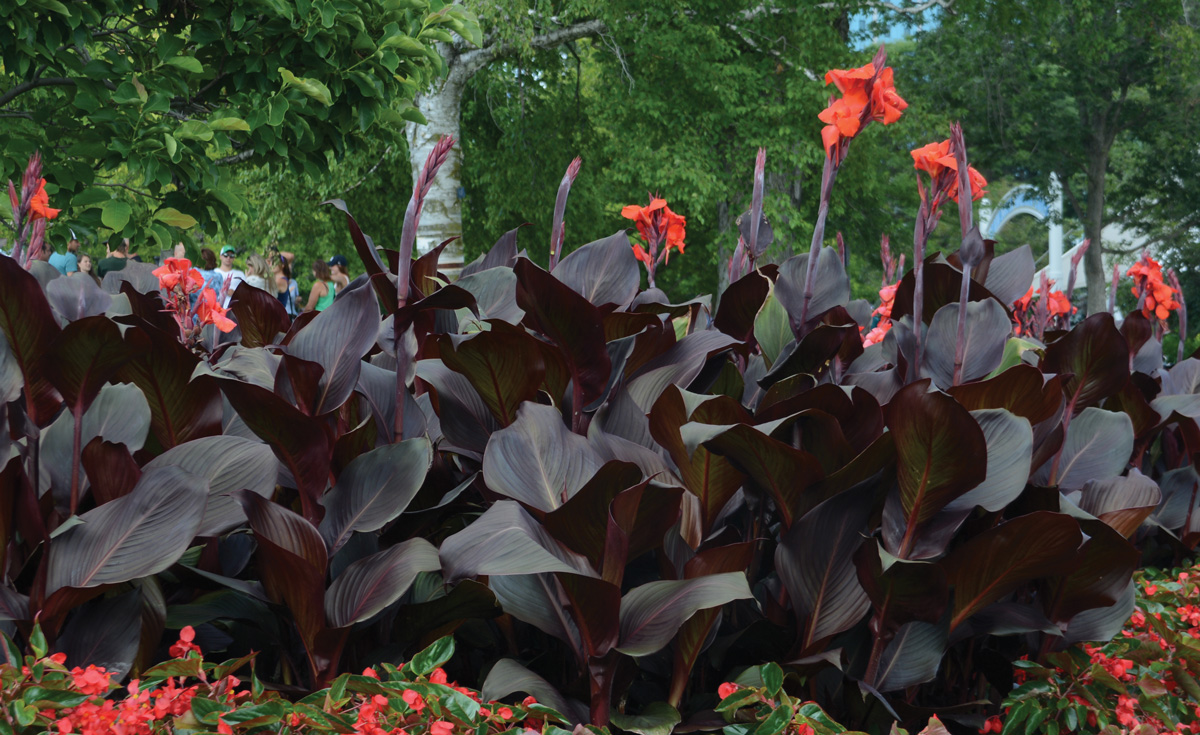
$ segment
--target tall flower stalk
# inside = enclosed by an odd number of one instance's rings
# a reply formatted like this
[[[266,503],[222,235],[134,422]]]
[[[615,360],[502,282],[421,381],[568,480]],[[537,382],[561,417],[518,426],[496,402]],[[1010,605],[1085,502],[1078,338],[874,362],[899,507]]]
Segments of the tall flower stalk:
[[[919,375],[922,358],[922,337],[924,284],[923,268],[928,237],[940,221],[943,205],[947,200],[959,203],[964,246],[964,289],[969,289],[969,275],[966,271],[966,261],[976,266],[983,256],[983,243],[977,229],[971,225],[971,202],[984,196],[987,182],[980,173],[966,164],[965,143],[962,144],[961,156],[965,172],[960,172],[959,154],[954,143],[955,139],[962,141],[961,128],[952,125],[952,138],[938,143],[932,143],[911,152],[917,173],[917,185],[921,203],[914,231],[914,280],[913,325],[916,337],[913,371]],[[964,208],[959,195],[960,189],[969,189],[971,195]],[[920,174],[923,170],[929,177],[929,187],[925,185]],[[956,354],[956,366],[961,356]],[[964,335],[960,334],[959,343]]]
[[[411,198],[406,210],[400,242],[396,276],[396,310],[393,315],[393,348],[397,363],[393,435],[395,443],[402,441],[405,403],[405,393],[407,389],[407,364],[401,349],[402,338],[408,326],[401,323],[401,314],[409,299],[412,258],[416,235],[424,201],[429,192],[437,172],[447,159],[455,141],[454,136],[445,136],[436,143],[427,158],[414,184]]]
[[[811,243],[799,323],[806,324],[815,283],[816,267],[823,241],[834,182],[848,151],[850,142],[858,133],[874,120],[886,125],[898,121],[907,104],[895,91],[892,68],[886,66],[886,50],[881,45],[871,63],[855,69],[829,71],[825,76],[826,85],[833,83],[842,94],[841,98],[830,98],[829,106],[818,115],[819,119],[827,124],[822,131],[822,139],[826,154],[821,181],[821,191],[817,218]]]
[[[46,181],[42,176],[42,163],[40,152],[35,151],[30,158],[23,176],[21,190],[19,195],[12,181],[8,181],[10,201],[13,216],[14,244],[12,256],[22,267],[28,270],[32,261],[40,259],[44,244],[46,222],[56,217],[61,210],[49,208],[49,198],[45,189]]]
[[[558,189],[553,216],[549,258],[549,268],[552,272],[560,260],[565,238],[565,226],[564,222],[566,203],[570,189],[581,168],[581,157],[575,157],[569,164]]]

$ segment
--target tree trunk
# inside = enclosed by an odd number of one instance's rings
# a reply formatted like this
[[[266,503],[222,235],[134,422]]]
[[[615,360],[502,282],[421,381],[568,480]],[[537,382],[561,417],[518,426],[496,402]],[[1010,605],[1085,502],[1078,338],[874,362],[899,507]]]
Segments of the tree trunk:
[[[1107,148],[1097,142],[1089,154],[1087,177],[1087,193],[1086,210],[1084,219],[1085,235],[1092,242],[1085,256],[1085,270],[1087,281],[1087,311],[1088,315],[1102,312],[1107,309],[1107,288],[1108,278],[1104,268],[1101,235],[1103,225],[1107,163],[1109,153]]]
[[[454,279],[463,265],[464,251],[462,240],[461,179],[462,150],[460,142],[456,142],[434,180],[425,200],[416,235],[416,250],[422,254],[451,237],[459,238],[442,252],[439,269]],[[418,96],[416,104],[428,121],[426,125],[408,124],[405,130],[414,181],[437,141],[448,134],[460,140],[460,117],[462,93],[469,74],[450,44],[439,44],[439,51],[447,62],[448,73],[440,86]]]

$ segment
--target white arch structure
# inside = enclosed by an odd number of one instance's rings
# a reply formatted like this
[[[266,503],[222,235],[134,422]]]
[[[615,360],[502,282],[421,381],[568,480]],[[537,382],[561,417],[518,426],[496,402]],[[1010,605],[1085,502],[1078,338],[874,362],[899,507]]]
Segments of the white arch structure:
[[[981,232],[986,239],[994,239],[1002,227],[1015,217],[1021,215],[1029,215],[1046,224],[1049,230],[1049,249],[1047,266],[1035,273],[1033,285],[1037,286],[1042,270],[1061,288],[1065,288],[1069,273],[1069,262],[1082,243],[1083,237],[1076,240],[1070,249],[1064,251],[1064,230],[1062,222],[1063,190],[1056,175],[1051,174],[1048,201],[1032,185],[1022,184],[1009,190],[994,209],[988,208],[981,212]],[[1086,287],[1086,275],[1082,267],[1077,271],[1076,288]]]

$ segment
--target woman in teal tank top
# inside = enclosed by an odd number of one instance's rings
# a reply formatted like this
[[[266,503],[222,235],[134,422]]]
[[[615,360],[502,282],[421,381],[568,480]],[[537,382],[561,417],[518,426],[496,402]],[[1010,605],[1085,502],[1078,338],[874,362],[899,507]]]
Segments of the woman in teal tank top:
[[[328,264],[322,260],[318,260],[313,263],[312,271],[315,281],[308,302],[301,310],[302,312],[313,311],[322,311],[327,308],[333,303],[335,295],[334,285],[331,279],[331,273]]]

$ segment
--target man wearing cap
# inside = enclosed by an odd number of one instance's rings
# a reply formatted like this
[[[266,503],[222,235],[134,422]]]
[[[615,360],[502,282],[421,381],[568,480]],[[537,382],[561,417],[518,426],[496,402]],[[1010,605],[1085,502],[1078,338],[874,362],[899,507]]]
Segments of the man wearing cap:
[[[55,268],[63,275],[70,275],[78,271],[77,252],[80,246],[79,241],[73,237],[68,242],[66,252],[62,253],[54,252],[49,257],[49,264]]]
[[[343,288],[349,284],[350,280],[348,273],[348,261],[345,256],[338,254],[329,259],[328,264],[331,269],[331,278],[334,283],[335,294],[340,292]]]
[[[222,301],[222,307],[228,308],[233,292],[246,277],[244,272],[234,267],[234,257],[237,250],[231,245],[225,245],[220,251],[219,265],[214,274],[221,278],[222,284],[218,296]]]

